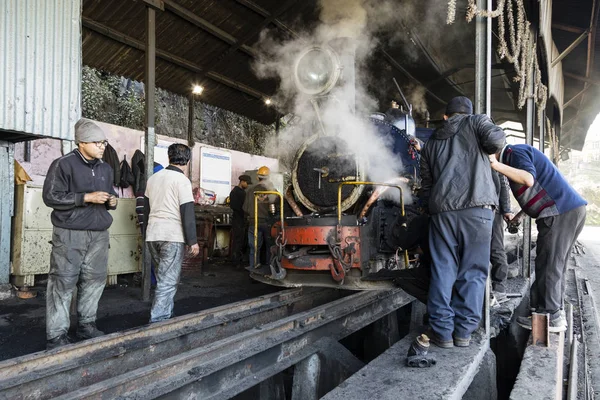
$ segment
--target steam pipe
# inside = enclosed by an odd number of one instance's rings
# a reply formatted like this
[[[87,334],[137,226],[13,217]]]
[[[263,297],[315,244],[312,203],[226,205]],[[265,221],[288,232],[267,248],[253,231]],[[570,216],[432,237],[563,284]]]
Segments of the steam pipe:
[[[365,216],[372,205],[389,187],[390,186],[381,187],[380,185],[372,194],[360,213],[359,215],[359,219],[361,219]],[[408,183],[408,180],[404,178],[397,178],[396,182],[397,181]]]
[[[285,193],[285,198],[288,203],[296,215],[300,217],[304,215],[303,214],[293,196],[291,190],[291,186],[288,186],[288,187]]]

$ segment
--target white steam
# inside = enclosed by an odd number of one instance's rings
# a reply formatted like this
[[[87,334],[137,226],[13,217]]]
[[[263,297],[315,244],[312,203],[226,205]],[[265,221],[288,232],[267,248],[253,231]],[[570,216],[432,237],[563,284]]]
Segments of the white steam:
[[[373,124],[367,121],[368,112],[377,111],[377,103],[365,90],[368,75],[365,70],[366,62],[378,44],[375,35],[393,24],[400,11],[398,5],[386,0],[320,0],[320,24],[313,32],[300,34],[300,38],[284,42],[278,41],[267,31],[262,32],[257,48],[260,56],[254,66],[257,76],[264,78],[277,78],[282,82],[274,102],[288,105],[295,115],[300,118],[300,123],[286,126],[277,138],[272,139],[265,150],[266,154],[280,158],[282,164],[291,170],[294,155],[302,143],[320,130],[314,107],[309,98],[298,94],[292,78],[293,66],[297,55],[310,45],[327,46],[341,38],[348,39],[343,51],[355,51],[355,79],[349,79],[348,71],[343,71],[340,83],[325,97],[319,99],[319,112],[327,135],[335,136],[368,162],[368,178],[374,181],[385,182],[398,177],[403,170],[400,158],[393,154],[391,146],[377,133]],[[413,87],[406,93],[417,109],[427,109],[424,100],[424,87]],[[410,197],[410,191],[407,186],[403,191],[406,202]],[[397,198],[397,191],[386,191]]]

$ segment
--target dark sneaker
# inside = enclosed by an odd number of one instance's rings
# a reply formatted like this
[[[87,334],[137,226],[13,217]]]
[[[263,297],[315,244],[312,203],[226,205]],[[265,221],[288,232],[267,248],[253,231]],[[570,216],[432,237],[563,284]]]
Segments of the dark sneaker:
[[[425,335],[429,338],[431,343],[432,343],[438,347],[443,348],[450,348],[454,347],[454,341],[452,340],[444,340],[430,328],[425,333]]]
[[[104,332],[98,330],[95,323],[89,323],[85,324],[80,324],[76,332],[76,337],[83,340],[88,339],[99,337],[104,335]]]
[[[470,334],[468,337],[463,338],[454,336],[453,339],[454,346],[459,347],[469,347],[471,338]]]
[[[517,317],[517,324],[523,328],[528,330],[532,330],[532,319],[531,315],[526,317],[522,316]]]
[[[66,333],[55,338],[48,340],[47,341],[46,349],[48,350],[52,350],[52,349],[70,344],[71,342]]]

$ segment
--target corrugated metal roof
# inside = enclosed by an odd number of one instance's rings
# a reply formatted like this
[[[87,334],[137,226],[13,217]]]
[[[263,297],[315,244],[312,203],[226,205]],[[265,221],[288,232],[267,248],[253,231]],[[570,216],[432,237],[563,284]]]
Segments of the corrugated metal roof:
[[[80,117],[80,81],[81,71],[80,0],[56,0],[52,1],[38,0],[2,0],[0,4],[0,64],[0,139],[7,139],[16,132],[73,140],[73,125]]]

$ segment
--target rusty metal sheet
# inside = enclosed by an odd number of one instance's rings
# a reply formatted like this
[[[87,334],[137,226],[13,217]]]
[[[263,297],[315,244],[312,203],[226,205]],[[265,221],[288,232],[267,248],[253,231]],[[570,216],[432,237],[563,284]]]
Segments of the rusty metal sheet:
[[[549,314],[545,313],[540,313],[532,312],[532,341],[534,345],[538,346],[549,347]]]

